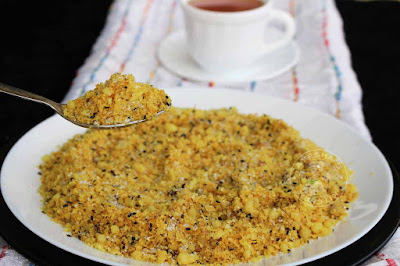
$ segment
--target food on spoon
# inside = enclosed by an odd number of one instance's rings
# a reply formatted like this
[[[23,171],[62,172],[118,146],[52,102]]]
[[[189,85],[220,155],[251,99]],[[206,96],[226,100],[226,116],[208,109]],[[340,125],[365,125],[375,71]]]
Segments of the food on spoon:
[[[171,104],[171,100],[165,92],[154,87],[148,84],[135,82],[135,78],[131,75],[126,75],[115,73],[106,82],[97,84],[95,89],[88,92],[82,96],[74,100],[68,102],[63,109],[63,114],[70,119],[78,122],[93,125],[103,125],[126,124],[132,121],[143,120],[151,120],[158,112],[167,110]]]

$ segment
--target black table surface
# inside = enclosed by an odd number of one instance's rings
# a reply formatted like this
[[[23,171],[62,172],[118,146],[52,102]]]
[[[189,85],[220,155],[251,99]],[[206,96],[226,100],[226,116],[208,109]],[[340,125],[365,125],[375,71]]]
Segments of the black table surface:
[[[0,48],[0,81],[18,87],[37,93],[57,101],[61,101],[68,89],[77,69],[82,65],[104,24],[111,0],[87,1],[26,1],[22,5],[21,1],[2,0],[0,4],[1,15],[0,20],[1,35]],[[397,138],[397,125],[400,115],[398,100],[400,93],[399,84],[397,80],[400,76],[400,51],[399,47],[400,2],[388,1],[359,2],[354,1],[335,1],[343,18],[346,40],[351,51],[353,67],[363,90],[363,107],[367,125],[371,132],[374,142],[387,157],[391,159],[397,169],[400,169],[400,142]],[[23,134],[39,122],[52,115],[53,111],[47,107],[6,95],[0,93],[0,164],[2,162],[9,149]]]

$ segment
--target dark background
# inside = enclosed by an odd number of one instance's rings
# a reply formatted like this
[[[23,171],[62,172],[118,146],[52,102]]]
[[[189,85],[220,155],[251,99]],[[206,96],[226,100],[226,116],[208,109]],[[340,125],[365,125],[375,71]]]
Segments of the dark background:
[[[61,100],[68,89],[76,71],[90,53],[90,49],[103,26],[111,0],[86,1],[2,1],[0,3],[0,26],[1,30],[0,53],[0,81],[18,87],[43,95],[57,101]],[[371,131],[375,143],[390,160],[400,167],[400,142],[397,138],[397,125],[400,113],[398,104],[400,68],[400,47],[398,40],[400,21],[400,2],[377,1],[373,2],[337,1],[338,8],[343,17],[346,39],[352,54],[353,65],[364,93],[363,104],[367,124]],[[39,122],[52,115],[53,111],[47,107],[6,95],[0,93],[0,163],[12,145],[24,133]]]

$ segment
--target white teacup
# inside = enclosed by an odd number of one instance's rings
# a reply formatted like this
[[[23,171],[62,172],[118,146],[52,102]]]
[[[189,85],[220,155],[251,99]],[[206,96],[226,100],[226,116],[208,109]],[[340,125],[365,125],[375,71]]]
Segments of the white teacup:
[[[257,8],[249,10],[236,12],[220,12],[204,10],[193,6],[189,4],[189,0],[180,0],[184,13],[188,51],[191,57],[204,69],[211,72],[226,72],[245,68],[264,55],[287,44],[293,37],[295,33],[295,23],[292,17],[288,13],[278,10],[272,8],[272,0],[263,0],[264,4]],[[271,22],[277,22],[284,25],[284,33],[280,39],[271,43],[266,42],[266,34],[268,34],[268,27]]]

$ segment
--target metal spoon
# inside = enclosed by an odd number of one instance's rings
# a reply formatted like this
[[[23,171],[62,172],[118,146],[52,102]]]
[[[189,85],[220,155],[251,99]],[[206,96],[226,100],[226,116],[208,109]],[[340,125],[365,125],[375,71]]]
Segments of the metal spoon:
[[[70,119],[64,116],[63,112],[63,108],[64,104],[58,103],[51,100],[42,96],[5,84],[0,82],[0,91],[5,93],[25,99],[44,104],[50,107],[58,113],[62,117],[70,122],[82,127],[88,128],[99,129],[107,129],[125,127],[130,125],[147,121],[147,119],[138,120],[134,121],[130,121],[129,123],[124,124],[102,125],[85,124]],[[165,112],[161,111],[156,114],[157,116]]]

